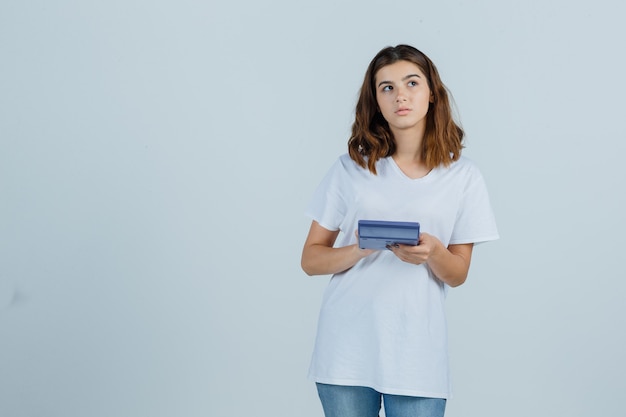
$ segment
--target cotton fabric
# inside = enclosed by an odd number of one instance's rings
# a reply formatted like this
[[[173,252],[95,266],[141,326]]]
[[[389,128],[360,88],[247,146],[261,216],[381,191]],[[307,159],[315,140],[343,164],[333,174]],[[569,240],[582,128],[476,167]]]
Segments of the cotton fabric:
[[[308,376],[317,383],[370,387],[382,393],[448,399],[451,393],[448,364],[446,323],[444,303],[448,286],[434,276],[426,265],[413,265],[399,260],[391,251],[381,250],[363,259],[347,271],[332,276],[324,294],[319,317],[317,335]],[[498,239],[498,233],[484,180],[476,165],[464,156],[447,167],[438,166],[423,178],[412,179],[405,175],[391,157],[380,159],[376,165],[378,176],[357,165],[345,153],[335,162],[316,190],[306,210],[307,215],[329,231],[341,231],[334,246],[340,247],[356,243],[355,232],[359,219],[420,222],[421,231],[436,236],[446,247],[450,244],[477,243]]]

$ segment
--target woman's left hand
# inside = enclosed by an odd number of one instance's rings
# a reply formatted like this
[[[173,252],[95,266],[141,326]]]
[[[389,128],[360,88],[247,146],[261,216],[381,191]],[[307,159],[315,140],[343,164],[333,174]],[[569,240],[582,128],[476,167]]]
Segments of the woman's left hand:
[[[415,246],[411,245],[406,245],[400,244],[387,246],[400,260],[417,265],[425,263],[438,251],[445,249],[441,241],[436,237],[426,233],[420,233],[419,243]]]
[[[421,233],[418,246],[404,245],[395,245],[387,247],[402,261],[416,265],[427,264],[436,277],[450,286],[455,287],[464,283],[467,277],[469,269],[473,247],[473,243],[459,244],[450,245],[446,248],[440,240],[434,236],[426,233]]]

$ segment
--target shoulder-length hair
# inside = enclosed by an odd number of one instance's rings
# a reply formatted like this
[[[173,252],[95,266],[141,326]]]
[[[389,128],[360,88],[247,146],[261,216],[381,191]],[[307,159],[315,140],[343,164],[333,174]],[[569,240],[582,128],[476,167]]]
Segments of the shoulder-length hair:
[[[416,64],[425,76],[432,94],[432,100],[426,116],[426,124],[422,148],[422,158],[428,168],[433,168],[442,164],[446,166],[459,159],[463,145],[464,130],[454,121],[447,89],[441,80],[435,65],[425,54],[410,45],[400,45],[382,49],[371,61],[366,72],[357,103],[352,131],[348,144],[349,155],[360,166],[376,174],[375,164],[379,159],[392,155],[397,147],[388,124],[378,109],[376,96],[375,79],[377,72],[383,67],[399,61],[406,61]]]

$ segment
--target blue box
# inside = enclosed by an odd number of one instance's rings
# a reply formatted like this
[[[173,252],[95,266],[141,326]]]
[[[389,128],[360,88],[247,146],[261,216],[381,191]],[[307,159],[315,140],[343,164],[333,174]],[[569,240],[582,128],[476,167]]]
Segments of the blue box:
[[[373,220],[359,220],[358,225],[359,247],[362,249],[375,249],[379,250],[386,249],[387,245],[400,244],[411,245],[415,246],[419,243],[420,224],[416,222],[387,221]]]

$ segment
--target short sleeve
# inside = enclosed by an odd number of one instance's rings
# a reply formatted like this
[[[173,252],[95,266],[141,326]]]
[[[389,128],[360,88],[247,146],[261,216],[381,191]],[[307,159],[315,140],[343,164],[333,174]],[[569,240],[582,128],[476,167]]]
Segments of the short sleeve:
[[[322,226],[327,229],[333,231],[339,230],[341,224],[347,212],[347,208],[342,189],[345,185],[345,181],[346,173],[341,160],[337,160],[329,170],[316,189],[305,211],[305,215],[316,221]]]
[[[479,243],[488,241],[497,240],[499,236],[493,211],[491,205],[487,188],[483,177],[479,170],[473,165],[468,173],[467,181],[464,188],[455,223],[449,244]]]

